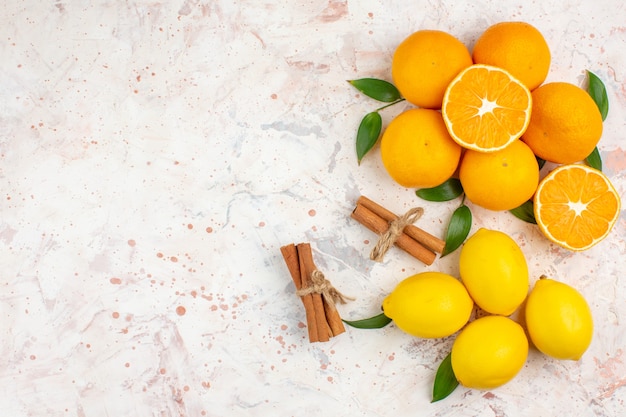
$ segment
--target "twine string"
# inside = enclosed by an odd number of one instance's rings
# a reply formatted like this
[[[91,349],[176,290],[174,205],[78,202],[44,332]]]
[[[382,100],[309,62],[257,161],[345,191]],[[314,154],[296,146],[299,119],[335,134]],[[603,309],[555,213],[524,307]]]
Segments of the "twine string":
[[[350,301],[355,299],[347,296],[346,296],[340,292],[332,285],[330,281],[326,279],[323,273],[316,269],[310,274],[311,283],[308,287],[297,290],[296,295],[303,296],[315,293],[320,293],[331,308],[335,308],[336,303],[346,304],[350,299]]]
[[[405,227],[417,221],[423,214],[424,210],[420,207],[414,207],[406,212],[405,214],[390,222],[388,230],[381,235],[376,245],[372,250],[370,254],[370,259],[380,263],[383,260],[384,256],[391,246],[393,246],[398,239],[402,234]]]

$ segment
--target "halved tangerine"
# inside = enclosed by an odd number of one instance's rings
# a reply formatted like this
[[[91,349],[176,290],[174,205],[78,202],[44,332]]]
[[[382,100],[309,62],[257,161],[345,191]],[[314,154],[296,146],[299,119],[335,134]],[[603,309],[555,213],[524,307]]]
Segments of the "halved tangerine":
[[[542,233],[551,241],[565,248],[575,251],[582,251],[590,248],[605,238],[609,233],[615,224],[620,212],[621,202],[618,194],[608,177],[600,171],[582,164],[561,165],[552,171],[539,183],[534,199],[534,209],[535,219]]]
[[[443,98],[442,113],[447,128],[452,138],[463,147],[482,152],[491,152],[503,149],[522,135],[528,126],[530,119],[532,104],[531,93],[525,85],[505,70],[494,66],[475,64],[462,71],[448,86]]]

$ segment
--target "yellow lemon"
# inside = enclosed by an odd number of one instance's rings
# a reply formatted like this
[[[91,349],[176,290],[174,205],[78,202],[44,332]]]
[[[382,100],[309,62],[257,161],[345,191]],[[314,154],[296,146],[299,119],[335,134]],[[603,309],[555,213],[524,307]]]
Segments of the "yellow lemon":
[[[507,316],[513,313],[526,298],[529,288],[529,278],[527,262],[521,249],[513,239],[503,232],[482,228],[468,238],[461,249],[459,262],[461,279],[476,304],[486,312]]]
[[[469,324],[459,333],[452,346],[451,359],[452,368],[459,383],[466,387],[480,389],[488,389],[500,386],[514,378],[522,368],[527,358],[529,346],[527,337],[522,327],[508,317],[494,315],[479,318]]]
[[[544,354],[559,359],[565,359],[578,360],[588,348],[592,340],[593,328],[593,321],[590,309],[584,297],[574,288],[564,283],[543,277],[535,283],[535,284],[528,298],[525,311],[525,317],[527,329],[532,342]]]
[[[469,320],[474,304],[465,288],[457,278],[441,272],[423,272],[411,276],[401,281],[389,295],[384,299],[382,307],[385,315],[393,320],[397,327],[407,333],[418,337],[427,338],[446,337],[460,330]]]

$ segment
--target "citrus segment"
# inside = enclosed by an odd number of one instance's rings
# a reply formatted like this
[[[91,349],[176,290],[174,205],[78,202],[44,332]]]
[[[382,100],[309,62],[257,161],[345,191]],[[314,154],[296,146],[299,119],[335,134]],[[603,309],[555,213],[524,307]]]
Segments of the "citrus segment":
[[[472,65],[464,70],[451,82],[446,91],[443,99],[442,112],[444,120],[452,138],[465,148],[483,152],[493,152],[504,148],[521,136],[527,128],[530,119],[532,103],[530,91],[518,80],[505,70],[496,67],[484,65]]]
[[[394,83],[404,98],[418,107],[437,109],[441,108],[442,100],[446,88],[452,79],[463,69],[472,64],[471,54],[464,44],[449,33],[436,30],[421,30],[412,34],[399,44],[394,53],[392,61],[392,76]]]
[[[539,184],[534,200],[534,212],[536,221],[543,234],[553,242],[565,248],[575,251],[585,250],[595,245],[608,235],[619,216],[621,204],[620,197],[610,181],[602,172],[588,166],[580,164],[573,164],[559,166],[549,173]]]

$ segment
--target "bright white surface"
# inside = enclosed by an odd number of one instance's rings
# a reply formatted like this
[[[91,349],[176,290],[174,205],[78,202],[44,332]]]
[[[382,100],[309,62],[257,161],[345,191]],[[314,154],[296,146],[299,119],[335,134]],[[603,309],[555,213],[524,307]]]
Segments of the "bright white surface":
[[[622,414],[626,397],[626,348],[625,219],[623,213],[610,237],[585,253],[571,253],[547,243],[537,230],[505,213],[493,213],[473,206],[474,226],[501,229],[515,238],[526,253],[533,279],[545,273],[579,288],[591,305],[597,326],[591,347],[580,362],[557,362],[533,352],[516,380],[489,393],[460,388],[442,402],[429,404],[435,370],[453,340],[418,340],[393,327],[371,331],[352,329],[324,344],[308,344],[303,309],[278,250],[286,243],[311,241],[316,263],[341,291],[358,299],[339,308],[346,320],[378,315],[381,299],[405,276],[428,269],[457,274],[457,252],[427,268],[395,249],[378,265],[367,258],[376,237],[348,217],[360,193],[399,213],[419,203],[427,210],[419,225],[440,237],[458,201],[443,204],[427,203],[389,180],[375,150],[357,167],[353,139],[361,117],[379,105],[358,94],[344,80],[365,77],[389,78],[391,53],[410,32],[425,28],[448,30],[471,47],[481,30],[500,20],[525,20],[542,30],[552,49],[553,63],[549,78],[584,86],[586,68],[605,80],[611,106],[600,148],[606,171],[624,199],[626,92],[626,11],[622,1],[474,1],[301,1],[47,1],[4,1],[1,26],[0,221],[0,413],[4,416],[359,416],[614,416]],[[401,108],[385,110],[385,123]]]

